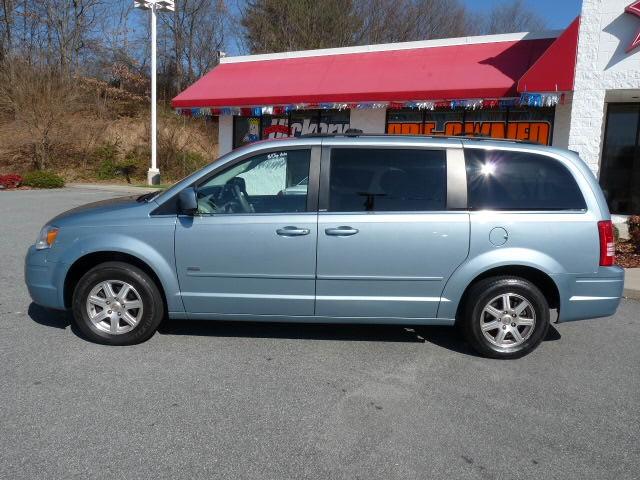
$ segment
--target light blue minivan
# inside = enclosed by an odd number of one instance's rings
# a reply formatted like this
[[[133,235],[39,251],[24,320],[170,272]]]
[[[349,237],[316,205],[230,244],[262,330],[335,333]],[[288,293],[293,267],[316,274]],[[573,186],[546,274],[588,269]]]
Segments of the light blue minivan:
[[[599,185],[589,168],[572,152],[510,141],[433,137],[366,136],[356,133],[259,142],[233,151],[163,192],[93,203],[52,218],[28,252],[25,266],[26,282],[35,303],[56,309],[71,309],[79,330],[93,341],[113,345],[131,345],[149,339],[164,318],[189,319],[460,326],[472,347],[485,356],[514,359],[531,351],[545,338],[550,322],[550,309],[558,310],[557,322],[608,316],[615,312],[623,292],[623,270],[614,264],[614,237],[609,212]]]

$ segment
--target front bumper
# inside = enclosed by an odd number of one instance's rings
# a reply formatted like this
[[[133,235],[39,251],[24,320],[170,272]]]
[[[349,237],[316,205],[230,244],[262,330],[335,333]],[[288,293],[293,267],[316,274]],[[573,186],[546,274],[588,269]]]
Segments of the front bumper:
[[[560,291],[560,309],[558,322],[565,322],[586,319],[605,317],[613,315],[616,311],[622,298],[624,286],[624,269],[617,266],[611,267],[600,267],[598,273],[594,275],[570,275],[566,274],[553,276]]]
[[[33,244],[29,249],[26,256],[24,273],[26,286],[34,303],[45,307],[62,310],[65,309],[63,294],[64,279],[63,266],[57,262],[51,262],[47,260],[47,256],[48,250],[37,250]]]

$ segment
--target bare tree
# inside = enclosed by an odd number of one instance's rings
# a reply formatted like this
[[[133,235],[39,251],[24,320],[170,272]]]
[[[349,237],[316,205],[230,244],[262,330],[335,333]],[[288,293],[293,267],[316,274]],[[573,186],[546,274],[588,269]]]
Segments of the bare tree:
[[[166,51],[172,51],[171,59],[166,64],[165,75],[170,77],[170,82],[175,91],[180,91],[188,84],[194,81],[208,70],[217,64],[218,56],[217,52],[222,48],[225,36],[225,22],[227,14],[226,6],[223,0],[184,0],[176,3],[175,13],[161,17],[169,34],[163,37]]]
[[[546,28],[546,23],[543,18],[525,4],[524,0],[503,1],[503,2],[494,6],[487,16],[484,27],[482,29],[483,33],[491,34],[533,31],[539,31]]]
[[[39,169],[44,169],[48,167],[51,148],[53,142],[59,142],[65,133],[65,114],[69,114],[70,107],[77,108],[77,91],[69,79],[59,74],[56,69],[48,67],[41,67],[35,68],[23,62],[15,62],[10,66],[5,66],[0,72],[0,111],[13,120],[13,124],[17,129],[28,133],[29,142],[33,149],[33,156],[34,166]]]
[[[15,8],[15,0],[0,0],[0,61],[2,61],[11,50],[13,41],[13,28]]]
[[[409,41],[462,36],[469,34],[472,30],[468,13],[464,6],[457,0],[359,0],[357,6],[358,15],[362,20],[362,28],[356,35],[356,42],[360,44]]]
[[[240,22],[244,35],[243,48],[253,53],[334,47],[354,45],[405,41],[462,36],[473,30],[465,7],[457,0],[300,0],[293,2],[286,0],[251,0],[241,11]]]
[[[80,54],[88,45],[89,39],[96,22],[96,19],[100,13],[100,8],[103,4],[102,0],[48,0],[39,4],[35,11],[44,19],[44,28],[46,28],[47,42],[49,47],[56,55],[56,60],[62,72],[69,72],[72,66],[77,67]]]
[[[294,2],[287,0],[250,0],[241,14],[240,24],[244,29],[245,44],[250,52],[257,53],[333,47],[352,45],[354,41],[354,34],[361,27],[361,22],[356,12],[354,0],[299,0]]]

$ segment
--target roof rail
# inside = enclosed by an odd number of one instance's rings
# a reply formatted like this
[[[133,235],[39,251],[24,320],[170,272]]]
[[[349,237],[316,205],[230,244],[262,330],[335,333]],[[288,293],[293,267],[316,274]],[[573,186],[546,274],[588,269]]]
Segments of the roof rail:
[[[349,129],[343,133],[318,133],[302,134],[297,138],[336,138],[375,137],[379,137],[400,138],[404,137],[424,139],[433,139],[466,140],[517,143],[539,145],[535,142],[526,140],[508,139],[496,138],[484,136],[479,134],[475,135],[471,134],[449,135],[429,135],[411,134],[407,135],[403,134],[395,134],[363,133],[362,130],[354,129]]]

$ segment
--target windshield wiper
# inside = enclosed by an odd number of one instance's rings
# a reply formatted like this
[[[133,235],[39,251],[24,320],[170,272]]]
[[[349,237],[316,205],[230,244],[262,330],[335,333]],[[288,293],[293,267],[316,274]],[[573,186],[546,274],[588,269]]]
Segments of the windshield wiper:
[[[141,203],[150,201],[153,198],[158,194],[159,194],[160,190],[149,192],[141,195],[136,198],[136,201]]]

